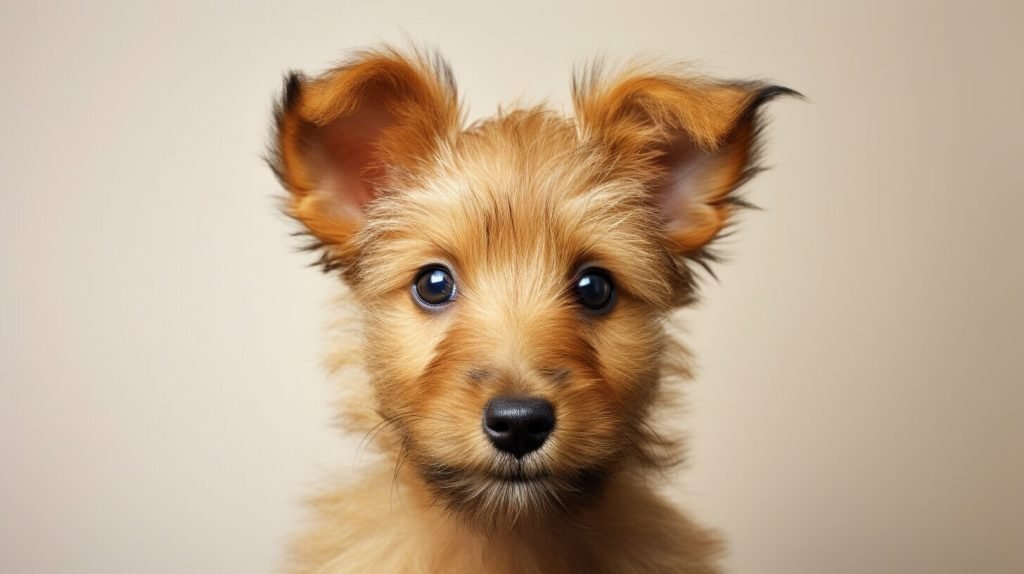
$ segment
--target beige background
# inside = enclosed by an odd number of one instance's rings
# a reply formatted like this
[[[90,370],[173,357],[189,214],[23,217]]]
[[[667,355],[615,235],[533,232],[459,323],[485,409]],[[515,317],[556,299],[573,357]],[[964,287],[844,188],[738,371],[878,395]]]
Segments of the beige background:
[[[644,52],[698,61],[709,73],[769,77],[806,92],[811,103],[774,103],[767,172],[748,191],[766,211],[749,214],[702,306],[684,316],[701,367],[684,425],[692,435],[691,469],[679,473],[675,494],[732,541],[728,565],[736,573],[1024,573],[1024,180],[1024,94],[1021,2],[822,3],[764,2],[552,2],[455,5],[436,2],[249,3],[35,3],[22,0],[0,6],[0,560],[4,573],[270,573],[280,561],[282,540],[300,523],[298,501],[326,472],[351,470],[354,441],[339,439],[328,427],[330,386],[320,368],[324,310],[334,282],[308,268],[273,200],[279,189],[260,159],[280,78],[287,68],[319,70],[352,47],[408,36],[439,47],[452,61],[474,118],[491,114],[500,101],[545,99],[565,108],[571,66],[601,52],[615,58]]]

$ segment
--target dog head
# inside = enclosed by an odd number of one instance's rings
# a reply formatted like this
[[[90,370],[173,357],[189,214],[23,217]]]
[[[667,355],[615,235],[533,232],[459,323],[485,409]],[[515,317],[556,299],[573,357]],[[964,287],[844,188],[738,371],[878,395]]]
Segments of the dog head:
[[[365,315],[366,365],[372,380],[376,407],[417,474],[436,499],[470,520],[502,527],[572,512],[599,493],[608,476],[629,465],[653,463],[656,438],[645,422],[664,373],[668,340],[662,324],[667,312],[694,299],[692,264],[706,261],[707,247],[729,223],[740,205],[733,192],[754,173],[761,104],[790,90],[762,84],[717,82],[635,67],[614,76],[593,72],[578,78],[574,87],[575,119],[540,108],[511,111],[466,128],[450,71],[440,59],[385,50],[362,53],[319,78],[290,75],[277,116],[274,167],[289,193],[287,209],[319,241],[326,270],[339,270]]]

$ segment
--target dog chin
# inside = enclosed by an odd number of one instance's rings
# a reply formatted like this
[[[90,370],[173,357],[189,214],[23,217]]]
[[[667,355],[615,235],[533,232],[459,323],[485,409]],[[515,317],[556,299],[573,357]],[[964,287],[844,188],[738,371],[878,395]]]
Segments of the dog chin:
[[[484,530],[500,530],[513,531],[522,526],[553,520],[570,518],[591,505],[603,491],[607,473],[598,469],[579,470],[562,475],[544,471],[527,471],[504,468],[483,472],[461,469],[443,465],[431,464],[419,466],[421,475],[433,494],[436,502],[467,522]]]

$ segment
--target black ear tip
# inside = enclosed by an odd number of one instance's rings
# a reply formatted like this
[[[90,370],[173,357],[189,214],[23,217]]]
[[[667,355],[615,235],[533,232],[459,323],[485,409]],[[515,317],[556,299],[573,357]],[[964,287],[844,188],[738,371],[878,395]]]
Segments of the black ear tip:
[[[762,88],[758,93],[755,99],[755,104],[759,105],[781,97],[792,97],[803,100],[808,99],[801,92],[781,85],[769,85]]]
[[[297,102],[302,89],[303,81],[303,75],[295,71],[291,71],[284,77],[284,86],[282,98],[283,109],[288,110]]]
[[[745,111],[740,118],[740,122],[752,120],[759,112],[761,107],[769,102],[781,97],[793,97],[802,100],[806,100],[806,97],[800,92],[784,86],[767,84],[757,89],[751,101],[747,105]]]

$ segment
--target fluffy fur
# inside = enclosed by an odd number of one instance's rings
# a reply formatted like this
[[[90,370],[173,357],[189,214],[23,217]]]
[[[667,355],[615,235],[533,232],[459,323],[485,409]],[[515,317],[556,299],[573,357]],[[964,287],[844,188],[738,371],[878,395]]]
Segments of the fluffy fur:
[[[325,270],[339,273],[361,313],[361,338],[342,345],[333,356],[336,370],[355,361],[368,377],[364,395],[349,395],[342,408],[346,428],[363,434],[385,455],[378,469],[314,500],[314,526],[294,543],[289,573],[389,572],[503,573],[548,572],[717,572],[718,539],[657,496],[648,478],[652,470],[678,463],[678,444],[653,431],[653,409],[665,405],[665,379],[686,376],[686,354],[664,330],[668,313],[695,300],[693,264],[707,265],[710,244],[731,222],[739,206],[735,190],[754,174],[762,104],[791,90],[754,82],[719,82],[646,66],[632,66],[612,74],[593,68],[574,81],[575,118],[566,118],[541,107],[509,111],[466,128],[451,72],[440,58],[386,48],[362,52],[320,77],[289,75],[277,115],[272,165],[288,192],[287,211],[311,233]],[[544,397],[555,406],[558,425],[542,448],[519,461],[494,449],[481,430],[482,411],[489,398],[508,393]],[[604,316],[585,313],[572,294],[573,279],[588,265],[608,270],[618,291],[615,306]],[[411,285],[420,270],[433,263],[451,268],[459,289],[454,302],[437,310],[423,309],[412,298]]]

